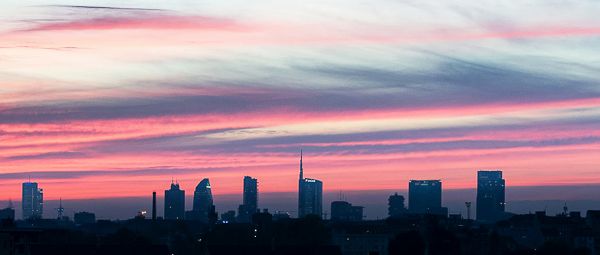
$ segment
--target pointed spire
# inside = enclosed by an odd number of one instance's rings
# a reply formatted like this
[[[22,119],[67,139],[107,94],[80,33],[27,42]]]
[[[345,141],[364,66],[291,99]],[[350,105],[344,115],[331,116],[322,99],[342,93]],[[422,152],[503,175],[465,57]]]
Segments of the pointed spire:
[[[300,170],[299,179],[300,181],[304,179],[303,176],[303,152],[301,148],[300,166]]]

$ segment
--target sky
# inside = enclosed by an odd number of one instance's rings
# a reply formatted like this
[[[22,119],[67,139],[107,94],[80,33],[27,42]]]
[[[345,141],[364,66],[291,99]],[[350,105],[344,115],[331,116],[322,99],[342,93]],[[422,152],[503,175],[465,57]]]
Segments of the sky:
[[[323,180],[326,193],[384,190],[405,190],[409,179],[442,179],[445,190],[475,188],[477,169],[502,169],[509,187],[600,185],[600,2],[592,0],[569,0],[479,1],[391,0],[219,1],[97,0],[79,1],[3,0],[0,4],[0,200],[20,200],[20,183],[29,179],[40,183],[48,200],[67,199],[77,200],[139,197],[167,189],[172,179],[178,181],[189,195],[200,180],[210,177],[214,195],[225,196],[241,193],[244,174],[258,178],[261,193],[294,192],[297,188],[299,152],[303,149],[305,176]],[[551,193],[534,196],[539,199],[553,199]]]

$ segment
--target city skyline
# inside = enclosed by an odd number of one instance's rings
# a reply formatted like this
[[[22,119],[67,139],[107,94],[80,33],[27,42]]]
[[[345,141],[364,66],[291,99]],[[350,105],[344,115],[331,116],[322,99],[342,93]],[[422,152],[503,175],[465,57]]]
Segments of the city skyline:
[[[49,5],[45,0],[22,1],[9,0],[0,2],[0,57],[0,201],[21,197],[17,187],[29,176],[43,183],[49,200],[126,198],[145,196],[175,175],[183,186],[194,186],[198,176],[210,176],[215,195],[237,194],[241,188],[238,176],[248,175],[260,179],[263,192],[295,192],[295,173],[281,170],[294,168],[297,150],[303,147],[311,156],[311,177],[327,182],[324,190],[392,190],[411,179],[444,178],[444,188],[461,189],[476,187],[471,169],[503,169],[514,187],[600,185],[597,151],[600,147],[600,96],[598,70],[599,3],[592,1],[567,0],[551,4],[538,0],[526,4],[491,1],[386,1],[365,7],[363,2],[335,0],[300,2],[288,1],[187,2],[178,4],[155,0],[141,1],[90,0],[83,6],[75,0],[58,0]],[[552,199],[551,193],[541,199]]]
[[[524,1],[470,0],[251,0],[126,0],[0,0],[0,254],[195,255],[259,254],[264,255],[479,255],[600,255],[600,53],[600,0],[528,0]]]
[[[387,216],[392,217],[414,214],[457,215],[466,218],[474,216],[481,222],[493,222],[504,219],[517,212],[508,211],[505,215],[505,190],[506,184],[501,170],[478,170],[476,173],[478,184],[475,202],[466,197],[461,197],[467,203],[474,204],[476,208],[475,214],[466,211],[449,211],[443,193],[442,182],[438,180],[409,180],[407,194],[409,204],[405,204],[405,197],[395,192],[389,196],[387,204]],[[323,184],[319,180],[304,178],[303,157],[301,150],[300,157],[299,185],[297,195],[298,214],[294,217],[305,217],[309,215],[317,215],[326,219],[330,212],[333,220],[337,213],[337,219],[360,219],[366,218],[363,213],[364,205],[353,206],[340,191],[338,199],[331,199],[331,211],[323,210],[324,206],[322,191],[314,189],[322,189]],[[218,212],[214,204],[211,191],[212,187],[208,178],[204,178],[198,184],[192,197],[193,201],[192,210],[187,212],[185,190],[181,189],[179,183],[172,180],[170,190],[165,190],[163,218],[169,220],[196,220],[209,223],[212,215],[218,220]],[[237,216],[235,209],[226,211],[239,222],[248,222],[252,213],[246,208],[255,208],[252,212],[259,212],[258,201],[258,180],[249,176],[243,176],[244,189],[241,194],[243,203],[238,207]],[[23,198],[34,189],[42,192],[35,183],[29,182],[23,183]],[[156,208],[156,192],[152,192],[152,199],[151,208]],[[60,219],[65,210],[60,199],[60,205],[58,214]],[[567,201],[564,202],[561,213],[567,210]],[[293,211],[272,210],[288,214]],[[146,208],[141,208],[137,213],[147,212]],[[85,210],[74,210],[73,213],[86,212]],[[157,216],[152,209],[152,220]],[[12,201],[9,201],[8,209],[12,208]],[[32,218],[41,218],[41,214],[37,214]],[[264,211],[273,208],[263,207]],[[32,216],[23,216],[23,220]],[[587,210],[594,207],[583,207]],[[25,203],[21,204],[25,209]],[[547,205],[543,211],[547,211]]]

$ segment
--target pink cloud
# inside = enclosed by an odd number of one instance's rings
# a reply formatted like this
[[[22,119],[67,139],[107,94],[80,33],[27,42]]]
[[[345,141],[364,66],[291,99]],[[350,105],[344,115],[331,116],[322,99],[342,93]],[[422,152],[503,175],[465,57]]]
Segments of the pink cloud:
[[[42,24],[23,31],[42,31],[65,30],[125,30],[136,29],[159,30],[177,30],[181,29],[194,30],[240,30],[245,27],[230,19],[196,16],[160,15],[146,15],[141,17],[121,17],[117,16],[103,17],[65,21],[54,22]]]

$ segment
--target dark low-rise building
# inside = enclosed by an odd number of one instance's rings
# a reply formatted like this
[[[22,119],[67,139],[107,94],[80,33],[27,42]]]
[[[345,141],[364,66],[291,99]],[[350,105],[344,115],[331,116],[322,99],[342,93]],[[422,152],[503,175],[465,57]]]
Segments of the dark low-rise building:
[[[80,225],[87,224],[92,224],[96,222],[96,216],[94,213],[86,212],[78,212],[74,214],[74,221],[75,223]]]
[[[350,203],[345,201],[335,201],[331,203],[331,221],[361,221],[363,218],[363,206],[354,206]]]
[[[14,220],[15,218],[15,211],[13,208],[7,207],[9,208],[1,209],[0,212],[0,220]]]

